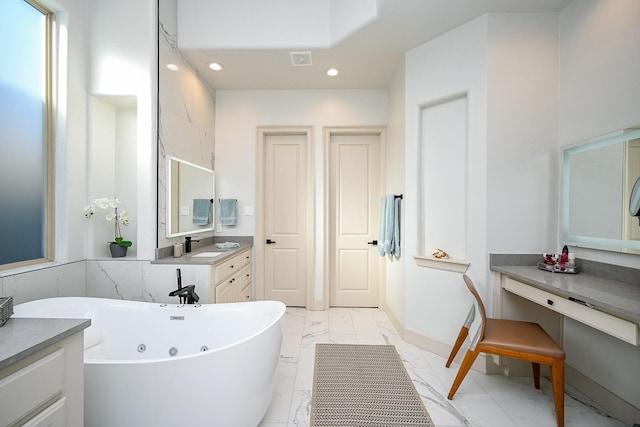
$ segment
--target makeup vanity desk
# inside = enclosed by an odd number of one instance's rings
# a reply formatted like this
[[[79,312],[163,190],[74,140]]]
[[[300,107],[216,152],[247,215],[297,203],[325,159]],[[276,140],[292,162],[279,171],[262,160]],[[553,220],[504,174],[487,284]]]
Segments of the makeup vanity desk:
[[[556,273],[538,269],[535,265],[495,265],[493,258],[491,264],[494,281],[494,315],[501,318],[509,308],[505,306],[510,298],[505,293],[517,295],[564,316],[568,317],[636,346],[640,345],[639,331],[640,321],[640,281],[636,270],[624,268],[631,283],[604,277],[583,271],[577,274]]]

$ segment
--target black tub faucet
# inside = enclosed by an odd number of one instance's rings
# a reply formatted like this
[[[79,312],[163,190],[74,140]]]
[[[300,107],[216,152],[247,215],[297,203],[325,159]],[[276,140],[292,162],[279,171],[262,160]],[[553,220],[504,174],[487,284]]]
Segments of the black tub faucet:
[[[179,289],[173,291],[169,293],[169,296],[178,296],[181,304],[194,304],[199,301],[199,297],[195,291],[195,285],[191,284],[183,287]]]
[[[183,287],[182,286],[181,271],[178,267],[177,272],[177,282],[178,288],[175,290],[169,293],[169,296],[178,296],[181,304],[194,304],[199,301],[199,297],[195,291],[195,285],[190,285]]]

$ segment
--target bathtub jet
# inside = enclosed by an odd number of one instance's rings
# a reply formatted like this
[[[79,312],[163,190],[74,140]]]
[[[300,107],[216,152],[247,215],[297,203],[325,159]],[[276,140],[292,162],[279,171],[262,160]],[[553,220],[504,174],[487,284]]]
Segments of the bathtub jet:
[[[181,305],[89,298],[62,297],[28,302],[14,307],[15,317],[72,318],[90,318],[93,324],[84,331],[84,407],[86,427],[139,426],[169,427],[182,426],[194,427],[205,426],[242,427],[257,426],[267,411],[275,385],[275,377],[283,334],[285,305],[275,301],[262,301],[226,304]]]

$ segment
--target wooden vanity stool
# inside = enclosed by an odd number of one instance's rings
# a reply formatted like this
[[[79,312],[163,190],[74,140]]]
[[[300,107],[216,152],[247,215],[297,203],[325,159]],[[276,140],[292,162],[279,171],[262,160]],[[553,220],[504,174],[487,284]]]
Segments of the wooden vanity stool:
[[[514,358],[532,362],[534,384],[536,389],[540,389],[540,364],[549,365],[558,427],[564,427],[564,371],[565,351],[536,323],[512,320],[487,318],[483,303],[469,276],[463,275],[464,281],[474,298],[474,306],[475,314],[480,314],[481,324],[480,329],[467,351],[448,395],[448,400],[452,399],[479,353],[485,353]],[[474,318],[473,310],[461,329],[446,364],[448,368],[469,333],[469,328]]]

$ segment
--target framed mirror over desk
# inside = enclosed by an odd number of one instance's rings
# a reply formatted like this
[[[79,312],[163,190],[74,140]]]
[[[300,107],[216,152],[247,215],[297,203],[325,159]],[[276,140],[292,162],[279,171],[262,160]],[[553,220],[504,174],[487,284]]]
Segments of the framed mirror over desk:
[[[572,246],[640,254],[640,213],[637,205],[640,195],[640,126],[622,130],[611,135],[571,146],[562,149],[562,174],[561,235],[563,243]]]

